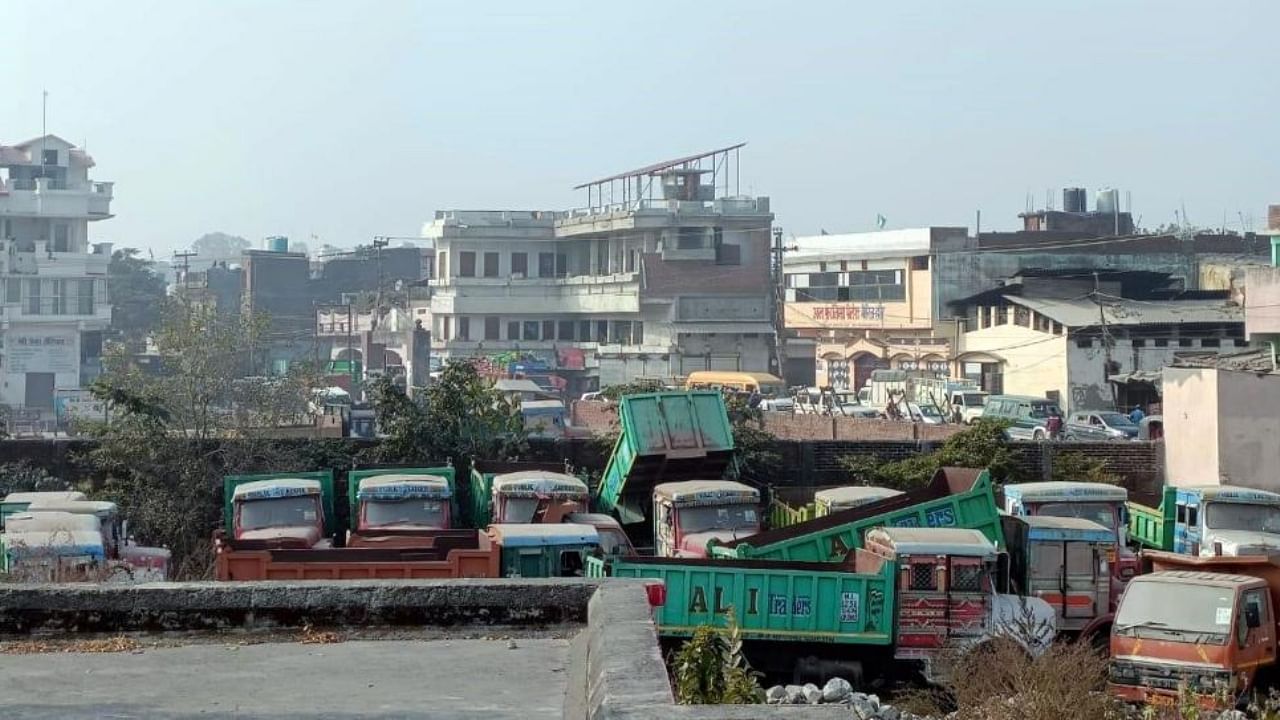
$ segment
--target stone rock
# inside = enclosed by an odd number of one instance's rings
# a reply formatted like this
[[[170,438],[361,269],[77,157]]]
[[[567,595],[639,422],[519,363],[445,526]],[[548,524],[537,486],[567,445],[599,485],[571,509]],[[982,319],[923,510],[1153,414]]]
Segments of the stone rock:
[[[818,704],[822,701],[823,693],[815,684],[810,683],[803,686],[802,692],[805,700],[808,704]]]
[[[879,710],[878,703],[874,704],[868,696],[862,693],[853,693],[850,697],[850,704],[853,710],[854,717],[858,720],[872,720],[876,718]]]
[[[902,720],[899,711],[895,708],[884,704],[879,711],[879,716],[880,720]]]
[[[769,688],[766,692],[766,702],[769,704],[780,704],[786,700],[787,696],[787,691],[785,687],[781,685],[776,685]]]
[[[838,703],[848,697],[852,692],[852,688],[849,682],[841,678],[836,677],[830,679],[824,686],[822,690],[822,699],[824,703]]]
[[[797,685],[785,685],[786,697],[786,704],[803,704],[805,700],[802,687]]]

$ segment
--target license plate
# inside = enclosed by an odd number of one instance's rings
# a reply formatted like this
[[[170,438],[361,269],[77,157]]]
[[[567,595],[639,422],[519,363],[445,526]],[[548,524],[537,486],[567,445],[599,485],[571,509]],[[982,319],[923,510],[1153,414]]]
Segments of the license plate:
[[[1177,698],[1173,696],[1169,695],[1148,692],[1144,694],[1144,701],[1149,705],[1163,707],[1174,707],[1177,703]]]

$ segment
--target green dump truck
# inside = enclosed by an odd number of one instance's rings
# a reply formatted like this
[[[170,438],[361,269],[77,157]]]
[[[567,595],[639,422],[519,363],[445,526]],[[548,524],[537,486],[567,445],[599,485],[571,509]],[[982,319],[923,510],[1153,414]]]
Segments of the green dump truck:
[[[879,526],[937,528],[961,528],[978,530],[1000,546],[1004,541],[990,475],[986,469],[940,468],[925,487],[738,540],[729,542],[711,542],[711,556],[719,558],[808,562],[843,562],[855,548],[861,547],[866,530]]]
[[[587,575],[659,579],[665,584],[665,603],[654,612],[659,634],[665,638],[687,637],[702,625],[723,626],[728,609],[733,608],[745,641],[757,645],[752,664],[770,671],[791,671],[800,674],[809,657],[861,666],[853,671],[892,672],[905,662],[927,671],[931,662],[949,647],[972,647],[1033,618],[1032,627],[1045,630],[1035,637],[1019,636],[1034,653],[1051,642],[1055,620],[1054,609],[1043,600],[999,594],[1007,584],[1007,564],[1000,562],[996,547],[981,531],[952,528],[876,528],[867,533],[866,544],[842,564],[764,560],[731,560],[642,557],[588,560]]]
[[[568,472],[566,465],[528,462],[473,463],[470,481],[471,503],[470,521],[473,527],[483,528],[492,523],[532,523],[540,506],[545,510],[547,504],[573,505],[573,512],[587,512],[589,503],[589,490],[584,480]]]
[[[462,526],[458,510],[454,467],[448,466],[427,468],[376,468],[351,471],[348,476],[347,489],[349,506],[347,546],[411,547],[429,543],[435,533]]]
[[[734,440],[723,397],[719,391],[676,391],[627,395],[620,400],[618,409],[620,432],[597,489],[595,505],[602,512],[616,512],[624,524],[644,522],[654,486],[661,482],[720,479],[734,460]]]

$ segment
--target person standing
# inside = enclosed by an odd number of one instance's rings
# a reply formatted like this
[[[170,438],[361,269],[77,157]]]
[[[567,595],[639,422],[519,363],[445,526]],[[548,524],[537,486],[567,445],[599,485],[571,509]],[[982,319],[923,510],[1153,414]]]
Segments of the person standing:
[[[1129,418],[1135,425],[1140,423],[1145,416],[1145,414],[1139,405],[1135,405],[1129,414]]]

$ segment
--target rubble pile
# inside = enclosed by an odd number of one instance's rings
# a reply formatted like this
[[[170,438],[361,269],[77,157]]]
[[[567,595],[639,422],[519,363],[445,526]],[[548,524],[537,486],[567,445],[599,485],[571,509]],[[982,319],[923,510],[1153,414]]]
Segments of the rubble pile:
[[[799,685],[777,685],[769,688],[766,692],[766,703],[777,705],[811,705],[824,704],[849,706],[857,720],[925,720],[913,714],[900,711],[890,705],[883,704],[876,695],[854,692],[850,683],[844,679],[836,677],[831,679],[821,688],[813,684]]]

